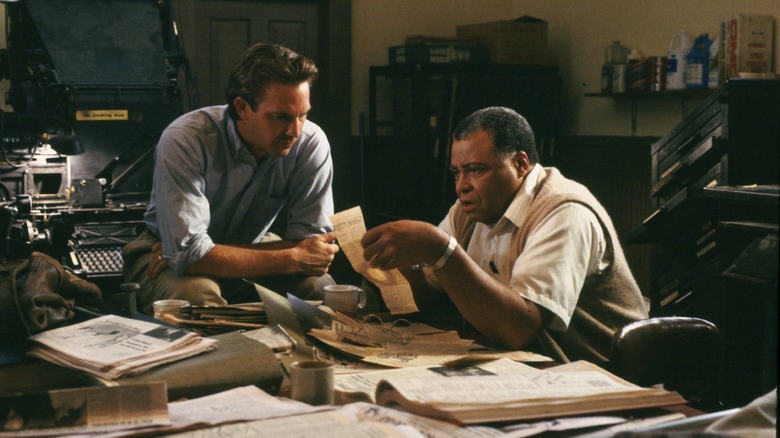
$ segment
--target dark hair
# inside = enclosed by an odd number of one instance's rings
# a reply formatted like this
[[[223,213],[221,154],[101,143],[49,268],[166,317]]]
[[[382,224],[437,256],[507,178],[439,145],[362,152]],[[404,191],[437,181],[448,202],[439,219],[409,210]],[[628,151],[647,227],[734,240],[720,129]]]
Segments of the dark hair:
[[[479,131],[486,131],[492,139],[494,149],[499,158],[513,155],[519,151],[525,151],[531,163],[537,163],[539,158],[533,131],[526,119],[512,109],[503,107],[488,107],[474,112],[457,124],[452,136],[453,140],[461,140],[474,134]]]
[[[279,83],[289,85],[294,85],[306,81],[311,84],[317,76],[318,70],[313,61],[281,45],[258,43],[248,48],[244,53],[230,74],[227,84],[225,95],[229,109],[229,116],[235,120],[239,117],[233,104],[236,97],[243,97],[250,105],[254,111],[264,97],[268,86],[272,83]]]

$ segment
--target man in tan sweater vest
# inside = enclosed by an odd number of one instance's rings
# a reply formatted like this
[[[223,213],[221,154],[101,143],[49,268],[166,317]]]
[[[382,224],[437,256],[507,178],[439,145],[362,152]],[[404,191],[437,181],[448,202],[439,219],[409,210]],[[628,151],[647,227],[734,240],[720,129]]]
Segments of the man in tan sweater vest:
[[[381,269],[399,268],[413,287],[415,299],[423,314],[452,306],[478,331],[499,347],[537,351],[560,361],[584,359],[597,362],[608,360],[612,334],[625,324],[648,317],[644,299],[631,273],[609,215],[586,187],[562,176],[557,169],[543,167],[539,162],[532,129],[522,116],[507,108],[492,107],[477,111],[459,123],[453,134],[450,166],[458,199],[438,227],[425,222],[404,220],[387,223],[367,231],[362,240],[365,259]]]

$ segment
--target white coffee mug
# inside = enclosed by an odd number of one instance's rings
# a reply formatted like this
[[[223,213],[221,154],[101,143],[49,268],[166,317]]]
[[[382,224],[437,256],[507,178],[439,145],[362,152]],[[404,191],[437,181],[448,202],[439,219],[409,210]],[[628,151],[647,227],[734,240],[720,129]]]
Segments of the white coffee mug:
[[[178,318],[182,317],[185,310],[191,306],[189,302],[185,300],[171,299],[165,300],[158,300],[153,303],[154,314],[154,318],[162,321],[166,321],[164,315],[170,314]]]
[[[324,299],[323,304],[333,310],[348,314],[355,314],[366,306],[367,299],[367,295],[365,291],[356,286],[350,285],[329,285],[324,287]]]
[[[331,362],[316,360],[306,360],[293,362],[290,367],[291,398],[312,405],[324,405],[333,404],[334,398],[334,366]]]

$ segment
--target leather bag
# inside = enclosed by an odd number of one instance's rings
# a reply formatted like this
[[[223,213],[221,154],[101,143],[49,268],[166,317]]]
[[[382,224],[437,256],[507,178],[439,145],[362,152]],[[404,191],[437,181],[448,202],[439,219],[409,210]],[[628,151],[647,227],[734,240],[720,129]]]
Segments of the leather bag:
[[[98,286],[79,277],[68,271],[55,259],[45,254],[34,251],[28,259],[12,261],[0,265],[0,340],[22,339],[49,329],[60,327],[72,322],[76,316],[75,305],[101,303],[101,292]]]

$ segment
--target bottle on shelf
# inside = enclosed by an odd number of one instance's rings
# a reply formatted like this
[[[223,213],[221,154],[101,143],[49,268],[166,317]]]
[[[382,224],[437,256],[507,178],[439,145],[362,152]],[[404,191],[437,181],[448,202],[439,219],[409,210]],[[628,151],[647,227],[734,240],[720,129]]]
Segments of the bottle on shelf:
[[[601,93],[611,93],[612,89],[612,65],[608,60],[602,65],[601,72]]]
[[[660,92],[666,90],[666,72],[667,56],[654,56],[648,58],[649,80],[649,89],[653,92]]]
[[[601,78],[601,93],[621,92],[625,92],[627,65],[627,58],[629,53],[629,49],[621,45],[619,41],[614,41],[611,45],[606,47],[605,52],[605,62],[602,67]]]
[[[686,89],[708,89],[710,59],[710,48],[712,43],[707,33],[701,33],[695,40],[686,58],[685,79]]]
[[[626,90],[629,92],[645,92],[650,90],[650,72],[647,58],[637,49],[635,48],[630,50],[627,61],[628,66],[626,84]]]
[[[681,90],[686,88],[685,75],[685,71],[686,57],[692,45],[686,31],[680,31],[672,40],[670,44],[667,58],[666,71],[666,90]]]

